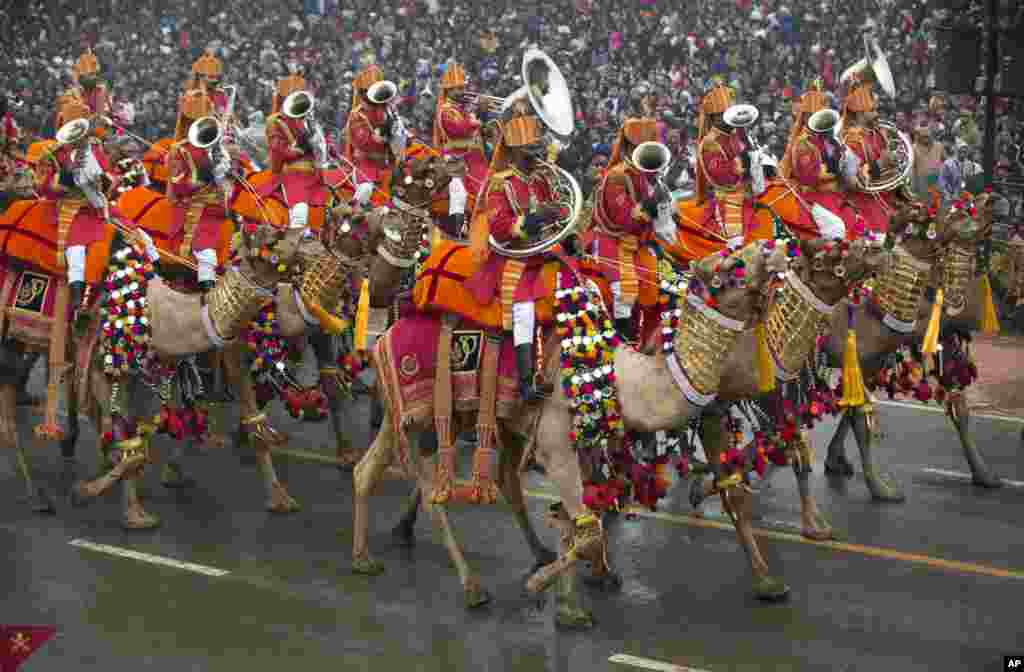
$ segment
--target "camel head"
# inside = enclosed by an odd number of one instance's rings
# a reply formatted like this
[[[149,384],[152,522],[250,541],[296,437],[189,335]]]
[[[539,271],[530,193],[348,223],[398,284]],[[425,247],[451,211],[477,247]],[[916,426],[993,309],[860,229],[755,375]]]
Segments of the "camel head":
[[[765,309],[770,289],[777,278],[789,268],[788,250],[787,245],[773,241],[757,241],[731,253],[725,252],[708,256],[692,266],[696,282],[690,289],[704,293],[706,303],[728,317],[745,323],[756,320]]]
[[[802,255],[793,261],[792,269],[815,296],[827,305],[833,305],[846,296],[852,287],[884,269],[891,257],[880,242],[861,238],[851,241],[819,238],[800,242]]]
[[[994,198],[988,193],[983,193],[974,199],[967,196],[953,203],[944,215],[939,237],[943,244],[950,244],[954,243],[965,246],[973,245],[990,236],[992,231]]]
[[[325,224],[319,238],[326,250],[351,260],[359,259],[369,254],[374,248],[370,246],[375,243],[371,234],[369,216],[372,212],[344,201],[332,200],[328,206]]]
[[[244,262],[248,265],[252,275],[251,279],[264,286],[274,286],[280,281],[286,281],[296,274],[300,246],[304,239],[304,228],[295,227],[281,228],[268,224],[243,227],[241,234],[241,252]]]
[[[453,177],[464,175],[464,164],[460,172],[461,160],[445,158],[435,154],[430,154],[425,156],[408,159],[402,167],[402,174],[396,177],[393,189],[396,196],[408,204],[419,207],[426,207],[436,195],[444,191]]]

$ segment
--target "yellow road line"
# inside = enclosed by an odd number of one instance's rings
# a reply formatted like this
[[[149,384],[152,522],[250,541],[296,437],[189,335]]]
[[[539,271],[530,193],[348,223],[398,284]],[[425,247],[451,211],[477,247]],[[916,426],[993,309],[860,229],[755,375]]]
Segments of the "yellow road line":
[[[951,560],[920,554],[905,552],[894,549],[843,542],[811,540],[796,534],[754,527],[754,534],[759,537],[802,544],[816,547],[920,565],[955,572],[1010,579],[1024,580],[1024,571],[1000,568],[974,563]],[[631,512],[639,517],[651,519],[677,525],[734,532],[733,525],[690,515],[641,510]],[[310,451],[287,449],[273,451],[282,455],[324,463],[339,464],[337,459]],[[528,497],[553,502],[560,501],[560,497],[548,492],[526,489],[525,493]]]

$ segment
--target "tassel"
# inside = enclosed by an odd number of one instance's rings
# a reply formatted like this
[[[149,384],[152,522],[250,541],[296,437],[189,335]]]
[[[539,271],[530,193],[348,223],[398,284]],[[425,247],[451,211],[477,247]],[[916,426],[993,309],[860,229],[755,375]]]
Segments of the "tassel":
[[[922,345],[922,352],[925,354],[934,354],[937,350],[942,308],[944,299],[943,291],[941,288],[937,290],[931,314]]]
[[[470,230],[470,247],[474,264],[481,265],[487,260],[490,251],[489,246],[490,229],[489,222],[486,212],[475,213]],[[484,207],[480,210],[486,210]]]
[[[349,322],[331,314],[327,311],[318,303],[311,302],[305,307],[318,321],[322,330],[329,334],[336,336],[341,334],[347,327]]]
[[[980,279],[981,285],[983,305],[983,314],[980,328],[983,334],[990,336],[998,335],[1001,329],[994,304],[991,286],[988,273],[982,275]]]
[[[842,373],[842,397],[837,404],[841,407],[857,407],[862,406],[866,403],[863,378],[859,363],[859,355],[853,317],[853,308],[851,304],[848,308],[848,326],[846,344],[843,360]]]
[[[431,244],[431,249],[434,250],[438,249],[442,241],[440,230],[436,225],[433,229]]]
[[[354,338],[354,346],[357,351],[365,351],[367,346],[367,337],[369,318],[369,283],[368,279],[364,279],[361,288],[357,308]]]
[[[767,344],[766,335],[766,328],[764,322],[758,322],[755,328],[755,332],[757,353],[756,357],[759,386],[759,391],[763,393],[770,392],[776,389],[775,378],[775,366],[770,354]]]

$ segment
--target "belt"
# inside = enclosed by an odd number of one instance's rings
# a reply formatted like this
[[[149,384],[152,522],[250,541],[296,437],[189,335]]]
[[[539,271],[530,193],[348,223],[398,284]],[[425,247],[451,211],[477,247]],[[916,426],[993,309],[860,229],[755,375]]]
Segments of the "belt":
[[[282,169],[282,172],[287,173],[292,173],[296,172],[305,173],[311,173],[316,172],[316,168],[314,162],[310,160],[298,160],[285,164]]]
[[[800,185],[800,189],[802,193],[825,192],[835,192],[840,190],[837,178],[830,178],[820,182],[815,186]]]
[[[386,162],[388,157],[387,152],[372,152],[358,151],[355,153],[357,158],[363,158],[379,162]]]
[[[447,150],[469,150],[477,148],[479,144],[474,140],[454,140],[446,143],[444,148]]]

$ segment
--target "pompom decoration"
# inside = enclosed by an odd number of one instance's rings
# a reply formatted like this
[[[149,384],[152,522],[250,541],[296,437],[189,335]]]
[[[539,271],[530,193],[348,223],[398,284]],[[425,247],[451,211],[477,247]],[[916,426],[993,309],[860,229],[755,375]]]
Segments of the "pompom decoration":
[[[140,373],[146,380],[147,384],[156,385],[163,374],[155,353],[150,349],[151,330],[148,315],[147,292],[148,283],[154,276],[154,267],[140,247],[126,246],[113,254],[103,287],[105,296],[100,307],[100,350],[104,373],[117,380],[126,374]]]
[[[328,399],[318,387],[304,388],[291,373],[292,362],[295,358],[290,343],[281,333],[275,310],[276,304],[269,301],[250,324],[245,336],[246,343],[252,357],[250,368],[258,403],[264,405],[276,396],[280,397],[291,416],[300,420],[319,421],[327,417]]]
[[[576,274],[567,271],[561,273],[556,298],[558,308],[557,319],[557,332],[561,345],[560,361],[562,386],[571,408],[573,425],[568,438],[577,451],[583,452],[592,450],[607,451],[609,437],[624,435],[624,428],[615,380],[614,353],[623,343],[607,314],[601,308],[591,289],[580,286]]]

